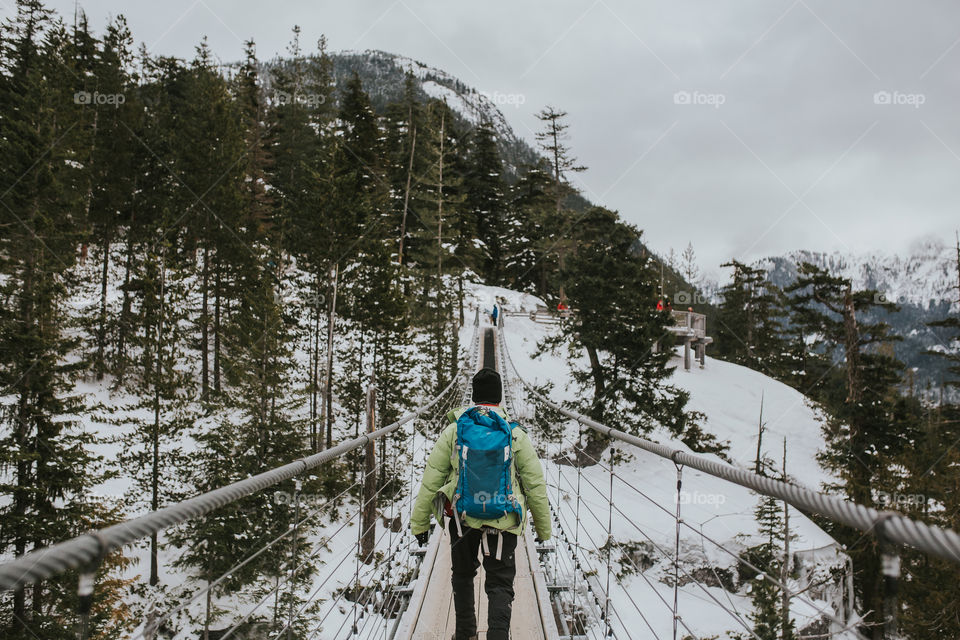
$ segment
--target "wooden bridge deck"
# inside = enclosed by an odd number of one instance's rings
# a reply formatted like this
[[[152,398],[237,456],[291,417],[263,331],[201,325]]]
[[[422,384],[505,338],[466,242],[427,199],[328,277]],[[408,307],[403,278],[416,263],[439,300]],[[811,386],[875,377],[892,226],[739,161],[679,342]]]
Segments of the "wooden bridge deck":
[[[455,620],[451,580],[450,535],[444,530],[438,544],[429,580],[423,598],[423,604],[409,638],[413,640],[448,640],[454,636]],[[515,596],[511,626],[511,640],[550,640],[557,635],[545,632],[540,612],[541,603],[538,599],[536,584],[541,579],[535,558],[531,561],[527,534],[517,546],[516,557],[517,572],[514,586]],[[478,637],[482,640],[486,639],[487,623],[487,602],[483,587],[484,575],[482,565],[478,571],[474,589],[477,609]]]

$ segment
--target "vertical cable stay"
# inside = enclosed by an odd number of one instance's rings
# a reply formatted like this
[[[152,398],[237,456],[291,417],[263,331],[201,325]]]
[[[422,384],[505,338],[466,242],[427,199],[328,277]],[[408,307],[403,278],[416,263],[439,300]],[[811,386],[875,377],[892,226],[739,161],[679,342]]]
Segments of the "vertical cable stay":
[[[607,546],[605,598],[604,617],[607,624],[607,637],[613,636],[612,627],[609,621],[610,597],[610,583],[612,554],[614,543],[612,531],[613,497],[614,480],[615,448],[611,441],[610,448],[610,467],[608,497]]]
[[[706,534],[702,530],[696,529],[685,520],[681,520],[681,525],[698,535],[743,564],[760,573],[764,573],[769,579],[787,592],[791,598],[797,598],[812,608],[815,612],[828,618],[840,628],[846,629],[849,625],[835,616],[834,614],[803,595],[803,591],[794,591],[764,570],[757,567]],[[627,487],[632,490],[672,518],[676,515],[664,507],[659,503],[620,475],[615,473],[615,477]],[[652,543],[656,544],[635,524],[631,518],[614,504],[614,509]],[[587,455],[597,466],[605,470],[609,470],[602,461]],[[657,550],[661,552],[665,557],[669,557],[669,553],[657,546]],[[588,483],[596,489],[592,482],[585,478]],[[566,439],[569,443],[574,444],[572,440]],[[693,579],[688,573],[686,577]]]
[[[681,522],[682,486],[682,474],[683,466],[674,461],[677,470],[676,493],[676,511],[675,518],[676,522],[675,531],[675,544],[673,562],[674,573],[673,577],[674,581],[673,588],[673,640],[677,640],[679,614],[678,609],[679,579],[680,530]]]

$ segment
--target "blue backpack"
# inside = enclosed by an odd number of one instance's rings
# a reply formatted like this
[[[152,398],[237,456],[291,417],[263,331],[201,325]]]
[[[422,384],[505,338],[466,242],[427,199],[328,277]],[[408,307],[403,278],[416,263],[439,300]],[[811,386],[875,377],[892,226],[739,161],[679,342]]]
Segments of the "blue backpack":
[[[459,476],[454,502],[455,510],[478,519],[497,520],[510,512],[522,516],[522,508],[514,495],[511,479],[512,451],[512,428],[499,413],[484,407],[470,407],[457,419],[457,448],[459,463]]]

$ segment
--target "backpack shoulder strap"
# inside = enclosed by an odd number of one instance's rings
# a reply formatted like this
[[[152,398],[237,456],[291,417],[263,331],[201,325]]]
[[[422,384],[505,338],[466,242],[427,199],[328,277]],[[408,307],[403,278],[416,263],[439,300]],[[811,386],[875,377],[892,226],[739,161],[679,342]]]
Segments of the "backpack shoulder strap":
[[[513,429],[519,429],[523,432],[525,433],[529,433],[527,427],[526,427],[518,422],[514,421],[509,423],[512,432]]]
[[[472,407],[468,405],[453,409],[446,414],[446,418],[450,424],[456,424],[461,416]]]

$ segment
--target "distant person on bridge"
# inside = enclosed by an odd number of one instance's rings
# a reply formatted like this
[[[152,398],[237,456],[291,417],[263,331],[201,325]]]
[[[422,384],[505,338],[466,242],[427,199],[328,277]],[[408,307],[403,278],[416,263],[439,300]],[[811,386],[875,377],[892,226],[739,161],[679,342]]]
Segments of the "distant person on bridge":
[[[495,303],[492,310],[491,314],[491,318],[494,325],[496,326],[499,313],[498,305]]]
[[[510,422],[505,410],[499,406],[502,399],[502,382],[496,370],[484,367],[473,377],[472,398],[475,405],[457,409],[446,415],[450,423],[440,435],[429,457],[411,517],[411,530],[422,547],[427,543],[431,531],[430,514],[439,522],[447,515],[451,540],[452,582],[456,623],[455,640],[470,640],[478,637],[474,595],[474,580],[479,567],[478,552],[482,547],[488,610],[487,640],[508,640],[516,571],[515,554],[519,536],[525,531],[528,507],[532,513],[538,541],[548,540],[552,534],[549,506],[541,463],[524,428]],[[494,468],[493,484],[484,473]]]

